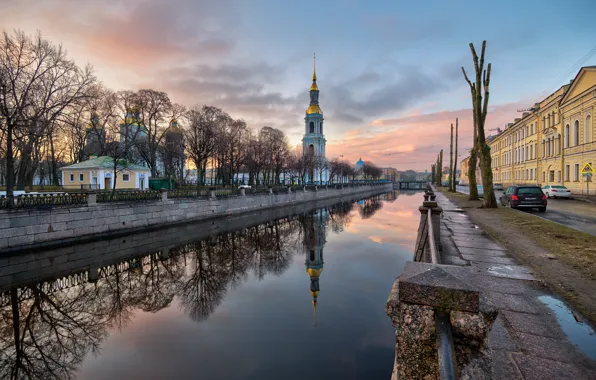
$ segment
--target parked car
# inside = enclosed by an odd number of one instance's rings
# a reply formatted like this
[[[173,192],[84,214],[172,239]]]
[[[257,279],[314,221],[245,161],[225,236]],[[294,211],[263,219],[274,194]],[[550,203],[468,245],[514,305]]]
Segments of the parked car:
[[[547,198],[540,187],[531,185],[525,186],[522,185],[518,186],[509,186],[500,198],[500,202],[503,206],[507,206],[511,208],[537,208],[541,212],[546,211],[547,205]]]
[[[240,185],[239,184],[238,189],[251,189],[251,186],[249,185]]]
[[[496,191],[502,191],[504,190],[503,185],[499,183],[495,183],[493,186],[493,190]]]
[[[572,194],[571,191],[564,186],[560,185],[547,185],[542,187],[542,191],[546,196],[548,198],[570,198]]]

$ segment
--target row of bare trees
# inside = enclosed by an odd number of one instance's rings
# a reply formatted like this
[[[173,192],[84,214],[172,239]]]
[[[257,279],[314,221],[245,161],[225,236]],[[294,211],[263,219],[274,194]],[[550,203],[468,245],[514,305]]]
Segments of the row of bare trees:
[[[494,208],[498,207],[493,187],[492,159],[489,146],[486,139],[485,126],[488,109],[491,68],[490,62],[485,70],[485,59],[486,41],[483,41],[481,53],[479,57],[472,42],[469,44],[473,60],[475,73],[474,82],[470,80],[464,68],[461,68],[464,77],[469,86],[472,100],[473,120],[473,142],[468,163],[469,195],[469,200],[479,200],[476,174],[476,170],[479,166],[483,188],[483,208]],[[453,125],[451,125],[450,163],[449,168],[449,191],[455,191],[455,174],[457,166],[458,146],[458,122],[456,118],[455,153],[455,160],[453,160]],[[442,173],[442,149],[437,163],[432,165],[433,182],[440,186]]]
[[[181,181],[189,180],[188,167],[197,171],[191,180],[199,185],[210,184],[231,185],[241,183],[256,185],[272,185],[284,182],[303,183],[309,178],[313,181],[321,180],[309,175],[327,170],[336,181],[343,181],[361,174],[364,179],[378,179],[383,172],[373,164],[367,161],[359,173],[346,161],[335,160],[330,162],[323,158],[303,154],[301,149],[292,149],[284,132],[278,129],[266,126],[257,131],[250,129],[244,120],[233,118],[223,110],[215,107],[195,105],[189,109],[172,101],[167,93],[152,89],[114,91],[99,82],[90,66],[79,68],[61,46],[52,44],[40,35],[29,36],[19,30],[12,33],[3,32],[0,41],[0,185],[6,185],[7,193],[11,197],[16,185],[29,187],[35,183],[60,185],[59,168],[66,164],[81,162],[93,155],[112,157],[113,189],[117,188],[118,176],[131,163],[147,166],[153,177],[159,176]]]

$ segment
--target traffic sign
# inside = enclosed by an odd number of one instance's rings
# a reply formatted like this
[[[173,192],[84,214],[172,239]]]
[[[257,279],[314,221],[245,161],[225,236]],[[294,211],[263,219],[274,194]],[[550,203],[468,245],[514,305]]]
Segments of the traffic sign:
[[[581,170],[581,173],[584,174],[591,174],[595,172],[594,169],[590,163],[585,163]]]

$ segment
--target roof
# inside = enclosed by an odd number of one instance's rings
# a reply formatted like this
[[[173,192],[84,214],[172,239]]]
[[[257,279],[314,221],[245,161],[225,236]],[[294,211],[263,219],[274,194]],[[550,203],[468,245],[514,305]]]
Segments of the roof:
[[[101,156],[60,168],[60,170],[85,169],[113,169],[114,165],[114,158],[107,156]],[[148,168],[138,165],[130,163],[123,159],[119,159],[118,168],[121,169],[137,170],[150,171]]]

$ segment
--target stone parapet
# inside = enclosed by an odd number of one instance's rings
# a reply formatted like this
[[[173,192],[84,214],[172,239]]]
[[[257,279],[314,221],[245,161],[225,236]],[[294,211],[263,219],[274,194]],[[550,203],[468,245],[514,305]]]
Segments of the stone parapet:
[[[403,272],[394,283],[386,305],[386,311],[396,330],[396,356],[392,379],[439,379],[439,355],[437,349],[437,312],[448,313],[452,330],[456,362],[456,366],[459,370],[459,378],[480,379],[490,379],[491,367],[488,345],[488,333],[496,315],[496,310],[481,293],[479,289],[469,283],[468,279],[471,275],[469,267],[460,267],[414,262],[407,262]]]

